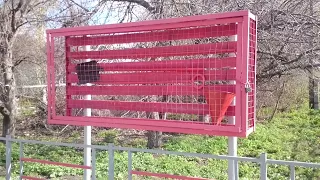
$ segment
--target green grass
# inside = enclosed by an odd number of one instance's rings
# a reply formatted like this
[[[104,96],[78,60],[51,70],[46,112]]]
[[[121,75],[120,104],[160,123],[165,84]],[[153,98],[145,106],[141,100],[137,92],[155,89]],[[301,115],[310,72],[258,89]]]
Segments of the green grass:
[[[264,152],[268,153],[268,159],[287,160],[292,160],[312,162],[320,162],[320,111],[300,110],[292,110],[291,112],[278,115],[271,121],[267,123],[259,124],[255,132],[246,139],[239,139],[239,147],[238,152],[239,156],[252,157],[257,157]],[[226,179],[227,165],[227,161],[196,158],[187,158],[179,156],[155,155],[144,153],[133,153],[133,168],[137,170],[166,173],[208,178],[222,179]],[[163,149],[175,151],[215,154],[227,154],[227,138],[223,137],[214,137],[189,135],[171,137],[164,145]],[[77,150],[69,148],[34,145],[25,145],[25,156],[27,157],[79,164],[83,163],[81,150]],[[64,176],[77,175],[81,175],[83,171],[66,168],[27,163],[24,171],[26,175],[33,175],[52,178]],[[122,180],[127,178],[127,164],[128,160],[127,153],[123,152],[115,152],[115,171],[116,179]],[[259,165],[252,163],[240,163],[240,179],[259,179]],[[108,167],[108,153],[100,150],[97,154],[97,167],[96,172],[99,179],[106,179]],[[275,180],[288,179],[289,171],[288,167],[282,166],[275,166],[269,165],[268,172],[269,178]],[[320,179],[320,171],[310,169],[298,168],[296,173],[299,179]],[[118,143],[115,137],[119,134],[112,130],[99,133],[98,136],[106,142]],[[141,139],[135,139],[130,145],[136,147],[140,147],[145,144],[145,140]],[[18,162],[19,153],[17,144],[14,144],[13,158],[13,162]],[[3,165],[5,161],[4,152],[4,146],[0,145],[0,161]],[[18,174],[18,163],[14,163],[14,172]]]

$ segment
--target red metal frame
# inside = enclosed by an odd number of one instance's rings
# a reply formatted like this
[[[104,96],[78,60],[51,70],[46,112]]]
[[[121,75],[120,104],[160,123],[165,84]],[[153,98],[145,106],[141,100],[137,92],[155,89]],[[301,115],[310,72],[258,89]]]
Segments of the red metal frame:
[[[246,137],[254,131],[255,121],[255,82],[256,60],[256,17],[248,11],[233,12],[186,17],[118,24],[69,28],[47,30],[48,88],[48,124],[67,124],[81,126],[93,126],[127,128],[168,132]],[[202,123],[187,121],[165,120],[156,120],[140,118],[100,117],[80,117],[72,114],[72,109],[88,108],[101,109],[181,113],[204,115],[210,113],[208,104],[183,103],[149,102],[139,102],[87,100],[72,99],[72,96],[83,95],[162,95],[204,95],[205,91],[211,91],[211,89],[217,91],[225,91],[235,93],[236,97],[235,106],[231,106],[227,109],[226,116],[236,116],[236,125]],[[95,83],[100,86],[76,86],[72,84],[78,83],[78,77],[75,73],[76,65],[71,60],[82,62],[85,59],[128,59],[155,58],[160,56],[166,58],[173,56],[187,56],[216,53],[235,53],[237,57],[230,57],[195,59],[186,61],[174,60],[143,62],[101,63],[102,71],[111,71],[124,72],[119,74],[100,74],[100,79]],[[72,48],[82,46],[95,46],[101,44],[114,44],[159,41],[168,41],[195,38],[228,37],[237,35],[237,40],[217,43],[158,47],[148,48],[90,51],[84,51],[72,50]],[[65,38],[65,65],[66,87],[65,93],[66,101],[65,115],[56,114],[56,95],[55,38]],[[196,77],[201,79],[235,81],[235,84],[210,85],[201,85],[197,87],[190,85]],[[235,67],[235,69],[222,70],[205,70],[206,67],[216,68],[229,67]],[[157,86],[137,86],[132,84],[157,84]],[[167,83],[182,83],[186,85],[160,85]],[[251,92],[245,92],[248,82],[252,90]],[[126,73],[125,71],[150,71],[146,72]],[[132,85],[123,87],[121,84]],[[103,86],[106,84],[112,84],[112,86]]]

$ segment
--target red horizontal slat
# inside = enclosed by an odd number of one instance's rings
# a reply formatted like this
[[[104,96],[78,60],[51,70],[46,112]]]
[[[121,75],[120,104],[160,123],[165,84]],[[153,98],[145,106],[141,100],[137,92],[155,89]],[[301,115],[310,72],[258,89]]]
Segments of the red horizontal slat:
[[[195,18],[194,20],[193,17],[185,17],[185,19],[176,19],[174,20],[170,19],[166,19],[154,21],[145,21],[130,23],[121,23],[108,25],[88,26],[68,28],[54,29],[47,30],[46,32],[52,34],[52,36],[72,36],[102,34],[118,33],[135,32],[141,31],[160,30],[178,28],[189,27],[204,26],[210,24],[210,25],[225,24],[231,23],[242,22],[245,13],[234,17],[229,16],[228,18],[222,18],[222,17],[218,19],[213,16],[215,15],[210,15]]]
[[[209,105],[207,104],[182,103],[174,103],[152,102],[136,102],[114,101],[110,101],[88,100],[74,100],[68,99],[67,101],[69,109],[70,108],[86,108],[99,109],[122,110],[144,111],[149,112],[166,112],[175,113],[196,114],[200,114],[202,115],[209,114]],[[233,116],[235,115],[234,106],[230,106],[227,111],[226,115],[229,116]]]
[[[235,57],[232,57],[228,58],[223,58],[219,59],[213,58],[203,59],[181,60],[172,60],[145,62],[134,62],[112,63],[98,63],[98,66],[104,69],[104,71],[162,71],[169,70],[173,71],[178,68],[182,70],[183,72],[183,68],[213,68],[232,67],[236,67],[236,59]],[[75,70],[76,64],[69,63],[68,67],[68,71],[71,72],[75,72]],[[90,68],[89,65],[88,68]]]
[[[104,121],[98,121],[98,122],[94,119],[91,120],[93,121],[82,121],[83,119],[82,117],[81,119],[70,117],[67,119],[63,118],[62,120],[59,115],[59,117],[55,117],[58,119],[49,119],[48,122],[49,124],[64,125],[69,124],[67,125],[82,126],[92,126],[110,128],[122,128],[126,129],[147,130],[154,131],[169,132],[176,133],[197,134],[207,135],[224,136],[246,137],[248,136],[245,131],[239,132],[235,132],[229,131],[228,127],[223,127],[219,126],[219,130],[209,130],[204,128],[202,129],[190,129],[171,127],[154,126],[148,126],[138,125],[115,123],[108,123]]]
[[[131,174],[142,176],[161,177],[159,178],[163,178],[175,179],[192,180],[209,180],[209,179],[193,177],[189,177],[185,176],[175,175],[160,173],[156,173],[141,171],[131,171]]]
[[[95,36],[87,37],[89,36],[77,37],[70,37],[67,41],[67,45],[74,46],[94,45],[105,44],[116,44],[125,43],[140,42],[163,41],[173,40],[201,38],[210,37],[230,36],[236,34],[236,24],[232,23],[233,24],[207,27],[187,29],[172,30],[168,30],[159,32],[145,32],[129,34],[115,35],[99,36]]]
[[[34,177],[29,176],[21,176],[22,180],[45,180],[47,179]]]
[[[111,117],[105,118],[107,117],[86,117],[82,116],[80,117],[72,116],[68,117],[62,116],[55,116],[62,120],[70,121],[77,120],[87,122],[85,121],[92,122],[101,122],[115,124],[139,125],[142,126],[155,126],[168,127],[172,127],[190,129],[203,129],[203,128],[207,130],[218,130],[221,128],[227,127],[231,127],[234,125],[222,124],[224,125],[215,126],[211,124],[202,122],[193,121],[171,120],[161,120],[163,119],[157,120],[150,119],[134,118],[127,118]]]
[[[44,160],[35,159],[27,158],[21,158],[20,160],[24,162],[31,162],[35,163],[46,164],[60,166],[73,168],[86,169],[91,169],[91,167],[90,166],[78,165],[66,163],[55,162]]]
[[[217,135],[219,130],[220,135],[231,135],[236,133],[240,133],[241,131],[240,127],[231,125],[214,125],[210,124],[187,121],[160,120],[145,119],[133,118],[97,117],[80,117],[68,116],[70,117],[62,116],[55,116],[54,119],[49,119],[49,123],[58,124],[66,124],[84,126],[90,125],[100,127],[111,127],[126,128],[146,130],[159,131],[165,132],[188,133],[204,134],[213,135]]]
[[[198,89],[193,86],[173,86],[167,85],[169,86],[89,86],[91,87],[85,86],[68,86],[68,90],[67,95],[177,95],[181,96],[188,95],[204,95],[204,91],[202,89]],[[205,87],[206,90],[215,91],[223,91],[228,92],[235,93],[235,85],[213,85],[209,87]]]
[[[89,51],[71,52],[67,54],[68,58],[79,59],[119,59],[142,58],[148,58],[146,57],[153,58],[159,57],[182,56],[194,55],[205,54],[210,54],[229,53],[236,52],[236,42],[222,42],[224,43],[201,44],[194,45],[172,46],[161,47],[147,48],[127,49],[123,50],[115,50],[93,51]]]
[[[163,72],[157,72],[135,73],[124,73],[104,74],[100,74],[100,79],[94,83],[99,84],[145,84],[152,83],[150,84],[167,83],[192,83],[194,78],[199,74],[203,74],[206,81],[229,80],[236,80],[236,70],[233,69],[229,70],[213,70],[201,72]],[[76,74],[71,74],[67,76],[67,83],[78,83],[78,78]]]

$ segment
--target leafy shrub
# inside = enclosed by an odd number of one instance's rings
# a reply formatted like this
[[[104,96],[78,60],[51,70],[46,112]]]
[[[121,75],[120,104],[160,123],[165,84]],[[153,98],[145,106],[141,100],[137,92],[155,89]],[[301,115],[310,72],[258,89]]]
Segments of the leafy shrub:
[[[278,116],[268,123],[259,124],[255,132],[247,138],[238,140],[239,144],[238,152],[239,156],[254,157],[258,157],[262,152],[267,152],[269,159],[304,161],[313,162],[320,162],[320,111],[294,110],[289,113],[285,113]],[[133,169],[137,170],[199,177],[221,179],[227,179],[227,161],[210,159],[184,157],[172,155],[165,155],[151,154],[138,152],[133,154]],[[212,154],[227,154],[227,138],[223,137],[198,136],[193,135],[171,137],[164,145],[164,149],[173,151],[203,153]],[[83,155],[82,150],[65,147],[57,147],[38,145],[25,145],[24,152],[25,157],[77,164],[83,164]],[[24,170],[25,175],[33,175],[51,178],[65,176],[82,176],[82,170],[78,170],[53,166],[42,165],[35,163],[26,163]],[[128,157],[127,153],[117,151],[114,156],[115,178],[120,180],[127,179]],[[259,179],[259,165],[255,163],[239,162],[239,173],[241,179]],[[108,151],[97,151],[96,162],[96,173],[99,179],[106,179],[108,172]],[[285,166],[273,165],[268,165],[268,175],[270,179],[278,180],[285,179],[289,176],[289,168]],[[313,170],[309,168],[301,168],[297,167],[296,172],[297,178],[304,179],[318,179],[320,176],[320,170]],[[18,144],[13,144],[12,160],[14,173],[18,175],[19,159],[19,149]],[[117,131],[103,131],[100,135],[105,141],[112,142],[116,141]],[[5,163],[5,146],[0,143],[0,162],[3,167]],[[141,147],[145,141],[139,139],[139,143],[131,143],[136,147]]]

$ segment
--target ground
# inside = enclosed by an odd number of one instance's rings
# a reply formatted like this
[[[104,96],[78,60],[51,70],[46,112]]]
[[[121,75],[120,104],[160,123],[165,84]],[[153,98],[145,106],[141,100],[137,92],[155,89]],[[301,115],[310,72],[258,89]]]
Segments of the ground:
[[[320,162],[320,112],[303,109],[300,109],[280,114],[268,122],[264,121],[259,123],[255,132],[246,139],[239,139],[239,148],[238,152],[239,156],[252,157],[257,157],[265,151],[270,159],[285,160],[292,160],[314,162]],[[170,156],[160,155],[156,156],[146,153],[135,153],[133,157],[133,165],[134,169],[173,174],[221,179],[226,179],[227,162],[223,161],[197,158],[186,158],[178,156]],[[223,137],[216,137],[189,135],[177,135],[167,134],[162,149],[177,151],[216,154],[227,154],[227,139]],[[146,139],[143,132],[134,130],[126,131],[116,129],[100,130],[95,132],[93,139],[95,144],[102,144],[113,143],[116,145],[143,148],[146,146]],[[54,161],[60,161],[78,164],[82,164],[82,150],[67,148],[30,145],[25,145],[25,156],[34,158],[47,159]],[[34,164],[26,164],[24,173],[27,174],[54,178],[63,177],[75,179],[75,175],[81,177],[82,172],[73,170],[68,168],[64,168]],[[37,134],[38,130],[34,127],[34,132],[28,130],[28,135],[21,133],[19,138],[38,139],[50,141],[61,141],[81,143],[82,135],[80,131],[72,130],[67,128],[60,134]],[[116,179],[126,179],[127,175],[127,153],[121,152],[115,152],[115,171]],[[240,163],[240,178],[259,179],[259,165],[251,163]],[[101,151],[97,153],[97,175],[102,179],[107,176],[108,152]],[[268,169],[269,178],[280,180],[289,175],[289,171],[288,167],[282,166],[272,166],[270,165]],[[320,179],[320,171],[316,170],[301,168],[297,168],[296,174],[302,179]],[[18,146],[14,145],[13,161],[18,163]],[[4,146],[0,145],[1,162],[4,163]],[[14,166],[14,172],[17,173],[17,166]]]

